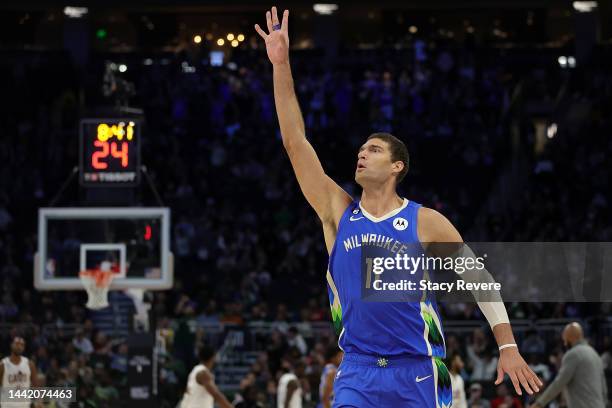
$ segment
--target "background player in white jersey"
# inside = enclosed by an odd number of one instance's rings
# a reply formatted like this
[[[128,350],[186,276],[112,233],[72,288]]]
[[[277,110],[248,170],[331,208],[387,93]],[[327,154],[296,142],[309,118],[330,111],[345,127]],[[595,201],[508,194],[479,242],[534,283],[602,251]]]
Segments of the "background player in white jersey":
[[[10,356],[4,358],[0,363],[0,377],[2,380],[2,389],[15,389],[24,390],[36,385],[36,381],[37,371],[35,365],[28,359],[22,355],[25,349],[25,340],[21,337],[15,337],[11,344],[11,352]],[[30,402],[2,402],[0,407],[5,408],[30,408]]]
[[[322,371],[319,388],[319,393],[320,403],[317,408],[331,408],[333,400],[333,385],[337,373],[338,367],[342,361],[343,353],[336,345],[333,345],[328,347],[325,355],[326,363]]]
[[[180,406],[182,408],[213,408],[215,401],[222,408],[232,408],[233,406],[215,384],[212,372],[215,362],[216,353],[212,348],[205,346],[199,350],[199,357],[200,363],[193,368],[188,377],[187,387]]]
[[[304,376],[305,366],[302,361],[297,361],[294,365],[288,361],[283,362],[288,366],[288,371],[281,376],[279,380],[277,392],[277,408],[302,408],[302,388],[300,384],[300,378]]]

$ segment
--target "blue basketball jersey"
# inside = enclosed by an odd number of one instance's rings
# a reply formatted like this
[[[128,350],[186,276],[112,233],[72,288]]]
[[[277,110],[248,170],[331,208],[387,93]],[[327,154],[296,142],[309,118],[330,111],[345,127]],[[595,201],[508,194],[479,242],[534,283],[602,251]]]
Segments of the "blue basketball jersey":
[[[433,295],[427,292],[417,301],[398,301],[374,302],[364,301],[362,297],[362,258],[361,254],[362,246],[374,243],[388,243],[411,244],[422,253],[417,233],[418,211],[421,205],[405,199],[402,206],[382,217],[375,217],[363,210],[357,200],[351,203],[344,212],[338,226],[337,236],[330,256],[327,274],[328,293],[334,326],[339,334],[339,346],[346,353],[355,353],[380,356],[418,355],[445,358],[445,346],[440,316]],[[421,269],[416,274],[424,274]]]

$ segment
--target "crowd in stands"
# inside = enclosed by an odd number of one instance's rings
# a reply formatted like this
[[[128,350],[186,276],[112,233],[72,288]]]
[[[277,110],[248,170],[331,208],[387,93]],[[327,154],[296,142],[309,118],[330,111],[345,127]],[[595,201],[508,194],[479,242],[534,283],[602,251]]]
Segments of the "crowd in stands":
[[[318,220],[301,195],[280,140],[274,109],[271,70],[262,50],[243,50],[232,65],[213,67],[192,61],[197,72],[183,72],[183,55],[176,55],[167,65],[131,63],[126,79],[133,82],[136,93],[129,102],[144,109],[147,129],[142,145],[143,159],[165,205],[173,210],[172,246],[176,273],[174,290],[155,294],[153,308],[160,329],[168,335],[160,373],[160,395],[165,407],[174,406],[182,392],[198,346],[207,341],[207,332],[188,323],[241,325],[250,322],[282,322],[259,347],[261,353],[242,382],[233,402],[240,407],[274,407],[279,373],[288,370],[298,371],[304,397],[313,406],[318,402],[320,373],[325,361],[325,350],[336,341],[334,336],[305,339],[297,328],[301,322],[331,322],[324,276],[327,257]],[[488,213],[485,236],[472,238],[512,241],[549,240],[611,240],[609,168],[605,159],[611,152],[612,75],[602,64],[567,75],[566,109],[586,107],[585,118],[560,129],[539,154],[534,154],[535,132],[519,112],[529,100],[529,92],[516,99],[517,90],[539,80],[555,82],[541,91],[530,89],[539,98],[554,99],[562,77],[557,66],[515,69],[499,58],[480,59],[477,51],[443,47],[430,49],[426,59],[407,50],[380,52],[381,64],[366,54],[363,60],[339,58],[332,69],[314,54],[298,54],[292,60],[297,91],[309,136],[327,172],[355,198],[360,192],[352,180],[358,147],[372,131],[389,131],[406,141],[411,154],[411,169],[400,191],[406,196],[444,213],[470,239],[470,229],[499,173],[518,155],[525,155],[530,174],[509,213]],[[96,329],[85,306],[83,292],[36,292],[32,286],[33,261],[36,245],[37,208],[47,206],[78,160],[76,127],[83,102],[114,103],[99,96],[102,79],[76,72],[65,55],[24,55],[18,64],[0,64],[0,79],[5,95],[0,121],[0,332],[0,355],[6,356],[11,338],[20,333],[27,341],[26,354],[35,361],[43,382],[50,386],[78,385],[78,407],[119,407],[126,393],[127,344]],[[464,380],[470,408],[525,407],[506,385],[492,388],[498,358],[490,331],[478,329],[469,334],[449,334],[446,339],[448,365]],[[542,338],[536,330],[521,337],[521,348],[532,367],[546,383],[555,377],[563,353],[559,338]],[[604,315],[606,305],[518,303],[508,305],[510,318],[583,318]],[[475,304],[462,304],[443,308],[443,319],[483,320]],[[593,331],[591,340],[611,369],[611,339]],[[511,143],[511,121],[524,125],[525,143],[516,149]],[[78,196],[77,185],[70,187],[59,204],[64,204]],[[65,323],[80,325],[78,332],[68,335],[61,328]],[[155,205],[145,193],[141,193],[142,205]]]

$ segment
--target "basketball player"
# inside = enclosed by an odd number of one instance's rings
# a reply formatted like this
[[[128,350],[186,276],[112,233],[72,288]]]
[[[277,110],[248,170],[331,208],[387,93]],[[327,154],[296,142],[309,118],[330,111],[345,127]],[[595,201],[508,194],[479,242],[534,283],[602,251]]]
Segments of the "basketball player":
[[[214,377],[212,370],[215,363],[216,352],[211,348],[204,345],[199,352],[199,359],[200,363],[193,368],[188,377],[187,388],[184,394],[180,407],[183,408],[213,408],[215,401],[222,408],[232,408],[233,406],[219,390],[214,381]]]
[[[320,405],[319,403],[318,408],[329,408],[332,406],[333,398],[333,388],[334,380],[337,374],[337,370],[342,360],[343,352],[335,344],[328,347],[325,354],[326,363],[322,372],[320,380],[319,391]]]
[[[435,300],[429,296],[422,302],[366,302],[361,299],[361,241],[365,237],[380,236],[397,243],[422,243],[426,250],[430,243],[461,243],[462,238],[452,224],[440,213],[397,195],[396,188],[408,171],[408,151],[403,142],[388,133],[375,133],[359,148],[355,180],[362,188],[361,198],[355,201],[325,173],[315,151],[307,139],[303,119],[295,92],[289,60],[288,11],[284,12],[281,24],[275,6],[266,14],[267,32],[255,24],[255,29],[265,41],[268,58],[272,64],[275,102],[283,143],[303,194],[321,220],[327,249],[330,256],[327,278],[332,314],[336,328],[340,331],[339,344],[345,354],[334,383],[334,407],[395,407],[426,408],[449,407],[453,403],[449,371],[442,361],[445,355],[445,347],[441,323]],[[522,395],[521,384],[530,395],[543,385],[519,353],[503,302],[477,302],[491,326],[500,350],[496,385],[502,382],[505,373],[509,375],[518,394]]]
[[[287,360],[283,362],[286,371],[279,379],[277,391],[277,408],[302,408],[302,397],[303,391],[299,380],[304,376],[305,370],[305,364],[300,360],[294,363]]]
[[[0,378],[2,378],[2,389],[26,390],[29,389],[35,384],[37,376],[36,366],[30,361],[22,355],[25,349],[25,340],[21,337],[15,337],[11,344],[11,351],[10,356],[4,358],[0,363]],[[0,405],[3,408],[30,408],[30,401],[23,401],[16,402],[2,402]]]

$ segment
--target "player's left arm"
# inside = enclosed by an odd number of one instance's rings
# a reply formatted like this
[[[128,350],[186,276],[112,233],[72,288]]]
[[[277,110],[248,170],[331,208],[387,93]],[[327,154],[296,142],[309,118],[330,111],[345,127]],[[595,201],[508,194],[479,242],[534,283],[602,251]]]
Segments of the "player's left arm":
[[[36,387],[39,385],[38,382],[38,375],[36,365],[31,361],[29,361],[30,373],[30,382],[32,387]]]
[[[211,374],[207,371],[203,370],[196,375],[196,379],[197,383],[201,385],[213,396],[214,400],[218,403],[221,408],[233,408],[233,405],[229,402],[225,396],[218,388],[214,382]]]
[[[331,398],[333,391],[333,386],[334,380],[336,373],[336,369],[331,369],[325,378],[324,388],[323,386],[322,404],[323,408],[331,408]]]
[[[508,374],[518,395],[522,395],[521,384],[530,395],[539,391],[539,387],[544,384],[527,364],[518,351],[505,306],[501,300],[497,302],[476,302],[489,323],[499,347],[513,345],[500,350],[500,357],[498,363],[496,385],[503,381],[504,373]],[[438,212],[430,208],[420,207],[418,215],[418,237],[425,247],[432,243],[463,243],[463,239],[457,230],[448,219]]]
[[[30,359],[29,363],[30,371],[30,378],[31,386],[32,388],[40,386],[37,369],[35,364]],[[33,402],[33,408],[44,408],[44,403],[39,401],[35,401],[37,402]]]

